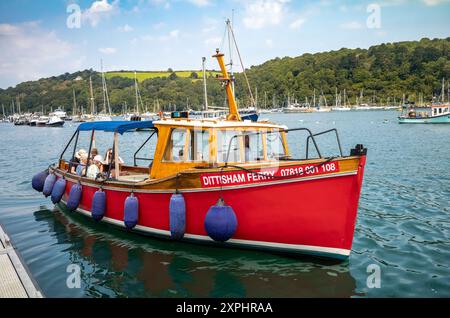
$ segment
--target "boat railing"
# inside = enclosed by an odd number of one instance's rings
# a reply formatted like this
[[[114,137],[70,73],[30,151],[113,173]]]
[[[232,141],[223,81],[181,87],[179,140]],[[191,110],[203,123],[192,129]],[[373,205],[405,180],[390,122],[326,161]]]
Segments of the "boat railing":
[[[286,129],[271,131],[264,131],[248,133],[241,134],[235,135],[229,140],[228,148],[225,165],[227,165],[229,162],[230,153],[232,149],[231,148],[235,139],[240,138],[244,138],[247,136],[269,134],[277,134],[281,132],[287,133],[292,132],[305,131],[308,135],[306,142],[306,159],[309,159],[309,154],[310,146],[309,148],[310,141],[312,141],[319,158],[322,159],[324,158],[320,150],[317,142],[315,137],[335,132],[335,134],[339,150],[340,156],[343,157],[343,153],[339,136],[337,129],[332,129],[317,133],[313,134],[310,129],[306,128],[294,128],[292,129]]]
[[[313,139],[314,141],[314,137],[315,137],[335,132],[336,140],[338,145],[340,156],[343,157],[343,153],[339,136],[338,132],[336,128],[335,128],[333,129],[332,129],[324,131],[311,135],[310,134],[307,138],[306,145],[306,159],[309,159],[309,148],[310,140]],[[320,154],[318,155],[322,158],[320,155]],[[316,144],[315,140],[314,143]]]
[[[137,167],[137,160],[146,161],[152,161],[155,159],[142,157],[137,157],[138,154],[143,148],[152,138],[157,132],[155,129],[152,133],[145,141],[137,150],[134,154],[133,158],[134,160],[134,166]]]

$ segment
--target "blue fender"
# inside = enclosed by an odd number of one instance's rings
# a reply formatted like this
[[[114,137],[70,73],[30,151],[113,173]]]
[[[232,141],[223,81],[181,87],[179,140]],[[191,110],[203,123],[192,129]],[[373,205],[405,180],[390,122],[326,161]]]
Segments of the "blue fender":
[[[45,170],[33,176],[32,181],[32,185],[33,189],[39,192],[42,192],[44,188],[45,181],[47,177],[49,174],[48,170]]]
[[[47,176],[45,180],[43,190],[43,194],[47,197],[51,195],[53,188],[57,178],[55,174],[53,173]]]
[[[57,180],[53,187],[53,189],[51,195],[51,199],[54,204],[56,204],[60,202],[65,192],[66,184],[66,180],[63,178],[61,178]]]
[[[75,211],[78,207],[80,203],[82,195],[82,188],[81,184],[74,184],[71,189],[69,196],[69,198],[67,204],[67,208],[71,211]]]
[[[186,207],[184,198],[182,194],[176,194],[171,195],[169,210],[170,223],[170,227],[171,237],[176,240],[182,239],[184,237],[186,226]]]
[[[99,221],[104,217],[106,208],[106,194],[103,190],[99,190],[95,192],[92,203],[92,210],[91,208],[92,213],[92,217],[95,221]]]
[[[134,196],[133,192],[125,201],[124,210],[124,223],[127,229],[131,230],[132,229],[136,226],[138,222],[139,210],[139,205],[138,198]]]
[[[209,209],[206,215],[204,224],[207,234],[215,241],[221,242],[225,242],[232,238],[235,233],[237,229],[238,224],[236,215],[234,211],[231,207],[226,205],[222,199],[219,199],[218,203]]]

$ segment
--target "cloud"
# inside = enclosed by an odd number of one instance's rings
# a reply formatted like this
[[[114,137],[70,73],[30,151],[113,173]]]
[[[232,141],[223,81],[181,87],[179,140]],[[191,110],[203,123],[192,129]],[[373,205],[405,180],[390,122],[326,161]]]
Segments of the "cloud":
[[[434,6],[439,5],[441,4],[450,2],[450,0],[422,0],[422,2],[426,4],[428,6]]]
[[[178,38],[180,33],[180,31],[178,30],[173,30],[169,32],[169,37],[174,38]]]
[[[118,50],[114,48],[110,48],[108,47],[106,48],[99,48],[98,51],[104,54],[111,55],[111,54],[115,54],[117,51]]]
[[[274,44],[273,45],[273,40],[271,39],[267,39],[266,38],[265,43],[267,46],[267,47],[272,48]]]
[[[166,27],[166,23],[164,22],[160,22],[153,24],[153,28],[156,29],[160,29],[164,27],[165,25]]]
[[[278,25],[283,19],[286,13],[286,4],[290,2],[290,0],[254,0],[246,2],[245,15],[243,21],[245,26],[250,29],[260,29],[269,26]]]
[[[362,29],[363,27],[363,26],[360,22],[354,21],[350,21],[352,22],[347,22],[340,25],[340,28],[348,30],[355,30]]]
[[[221,44],[222,40],[220,37],[212,37],[214,38],[209,38],[204,41],[205,45],[208,46],[213,46],[213,45],[217,46]]]
[[[15,85],[20,82],[33,80],[57,74],[79,70],[83,65],[85,60],[85,56],[80,56],[75,47],[68,42],[61,40],[54,31],[42,29],[39,22],[34,21],[18,24],[0,24],[0,87],[6,87],[10,85]]]
[[[291,29],[300,29],[306,21],[305,19],[301,18],[300,18],[296,20],[291,23],[290,26]]]
[[[133,31],[135,29],[130,26],[131,25],[126,24],[125,25],[118,28],[119,33],[120,32],[124,32],[124,33]]]
[[[114,14],[119,12],[119,0],[114,0],[111,4],[106,0],[99,0],[93,2],[90,8],[86,10],[82,13],[82,20],[89,22],[91,26],[96,27],[102,19],[110,16]]]
[[[187,0],[191,3],[195,5],[200,7],[207,6],[211,4],[210,1],[211,0]]]

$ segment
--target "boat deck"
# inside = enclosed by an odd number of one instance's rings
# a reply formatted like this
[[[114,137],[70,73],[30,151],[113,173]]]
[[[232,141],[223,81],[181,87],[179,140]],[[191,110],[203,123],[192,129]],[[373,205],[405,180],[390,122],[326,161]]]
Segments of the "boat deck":
[[[42,294],[36,286],[29,273],[26,269],[22,261],[16,252],[16,251],[0,224],[0,298],[43,298]]]

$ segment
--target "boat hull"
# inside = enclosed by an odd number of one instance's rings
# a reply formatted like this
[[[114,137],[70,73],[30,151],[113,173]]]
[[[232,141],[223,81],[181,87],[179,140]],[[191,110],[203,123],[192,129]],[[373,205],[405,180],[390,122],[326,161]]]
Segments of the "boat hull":
[[[401,124],[450,124],[450,114],[446,114],[441,116],[429,117],[415,118],[399,117],[397,121]]]
[[[63,121],[59,122],[51,123],[46,123],[45,126],[48,127],[63,127],[65,122]]]
[[[344,259],[349,256],[352,244],[365,161],[364,155],[355,170],[297,179],[252,183],[220,188],[209,188],[181,190],[186,204],[186,233],[183,240],[199,243],[222,246],[268,250],[291,254],[305,254],[340,259]],[[139,199],[139,222],[133,231],[170,239],[169,201],[174,191],[162,191],[135,190],[134,195]],[[214,205],[221,196],[235,211],[238,222],[238,227],[234,237],[225,243],[214,242],[207,234],[204,225],[204,221],[209,208]],[[103,188],[106,193],[106,213],[102,221],[124,228],[124,202],[131,192],[130,188]],[[99,186],[85,184],[83,188],[81,203],[77,211],[90,217],[93,197]],[[71,187],[77,182],[66,177],[67,181],[66,191],[62,201],[63,205],[67,202]]]

